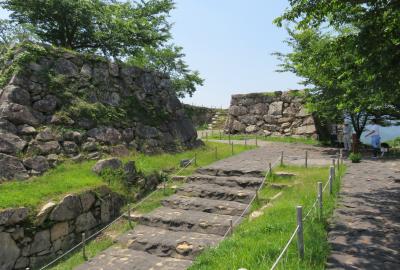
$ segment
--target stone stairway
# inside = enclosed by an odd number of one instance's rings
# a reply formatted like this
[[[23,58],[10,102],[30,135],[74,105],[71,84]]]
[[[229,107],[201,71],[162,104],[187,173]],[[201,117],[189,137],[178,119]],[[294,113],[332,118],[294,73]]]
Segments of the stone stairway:
[[[177,193],[161,201],[163,206],[150,213],[138,216],[133,214],[130,218],[139,223],[136,227],[118,238],[118,245],[108,249],[89,261],[74,269],[81,270],[114,270],[119,269],[128,270],[179,270],[186,269],[191,265],[194,258],[200,254],[205,248],[217,245],[223,238],[230,227],[231,222],[238,225],[242,218],[240,217],[254,196],[264,177],[262,171],[240,170],[222,170],[210,168],[199,169],[195,175],[188,177],[188,183],[177,189]]]
[[[227,117],[227,111],[225,110],[219,110],[221,111],[217,111],[212,118],[211,124],[210,122],[208,125],[208,129],[211,130],[221,130],[224,128]]]

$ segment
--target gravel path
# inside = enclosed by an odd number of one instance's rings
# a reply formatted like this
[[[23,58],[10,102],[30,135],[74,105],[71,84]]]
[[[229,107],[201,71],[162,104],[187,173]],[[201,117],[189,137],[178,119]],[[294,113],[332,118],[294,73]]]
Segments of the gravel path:
[[[332,252],[328,260],[327,269],[340,269],[391,270],[400,269],[400,161],[371,161],[365,160],[359,164],[352,164],[343,179],[340,202],[338,207],[334,214],[329,235],[329,242],[332,248]]]

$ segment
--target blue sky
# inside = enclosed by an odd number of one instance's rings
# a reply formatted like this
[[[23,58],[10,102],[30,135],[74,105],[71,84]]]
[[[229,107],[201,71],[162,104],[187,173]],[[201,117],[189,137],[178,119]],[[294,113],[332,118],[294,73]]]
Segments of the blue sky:
[[[228,107],[232,94],[293,89],[298,89],[302,87],[296,83],[301,80],[289,73],[276,73],[278,60],[270,54],[276,51],[287,52],[289,49],[283,41],[288,37],[285,29],[279,28],[272,23],[273,19],[280,15],[288,5],[287,0],[176,0],[176,10],[174,10],[170,19],[174,24],[172,31],[175,43],[183,47],[186,55],[186,60],[192,69],[198,70],[205,80],[204,86],[199,88],[192,98],[183,99],[184,103],[221,107]],[[0,10],[0,17],[7,17],[7,11]]]
[[[297,83],[301,80],[290,73],[276,73],[278,60],[270,54],[276,51],[287,52],[289,49],[283,41],[288,37],[286,30],[275,26],[272,21],[283,12],[288,5],[287,0],[177,0],[177,7],[170,20],[175,23],[173,30],[173,35],[176,43],[184,47],[187,61],[192,68],[198,70],[205,79],[205,85],[199,88],[193,97],[184,99],[186,103],[202,104],[210,106],[229,106],[231,94],[292,89],[302,88]]]

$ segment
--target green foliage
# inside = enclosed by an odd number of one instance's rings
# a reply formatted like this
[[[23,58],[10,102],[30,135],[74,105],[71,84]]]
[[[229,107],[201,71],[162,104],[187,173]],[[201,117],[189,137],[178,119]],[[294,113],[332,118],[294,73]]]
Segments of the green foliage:
[[[312,92],[316,109],[325,111],[330,118],[336,118],[344,113],[350,114],[356,133],[360,135],[370,115],[391,115],[396,117],[400,116],[400,93],[399,89],[400,73],[400,67],[398,63],[400,55],[400,5],[398,1],[389,0],[377,1],[326,0],[316,1],[294,0],[290,2],[291,7],[280,17],[274,21],[281,27],[284,22],[288,23],[291,38],[288,42],[295,52],[287,55],[280,55],[284,59],[283,71],[291,71],[304,78],[306,84],[315,86]]]
[[[35,34],[43,41],[54,45],[81,51],[86,51],[103,54],[108,56],[119,57],[133,54],[143,46],[155,46],[167,40],[170,36],[169,32],[170,26],[167,20],[169,12],[174,7],[171,0],[128,1],[124,2],[101,0],[48,0],[44,1],[30,0],[5,0],[1,2],[2,7],[11,11],[11,18],[20,24],[28,24],[32,26]]]
[[[157,71],[170,77],[173,89],[174,89],[179,97],[184,97],[187,95],[192,96],[196,90],[196,86],[203,85],[204,80],[200,77],[199,72],[190,70],[188,66],[184,61],[185,54],[182,52],[183,48],[172,45],[157,47],[157,48],[146,46],[138,53],[132,56],[128,59],[128,63],[137,66],[150,70]]]
[[[34,39],[34,37],[30,31],[30,29],[28,29],[29,25],[22,25],[16,24],[16,23],[9,20],[4,19],[0,19],[0,44],[1,50],[5,49],[9,46],[16,43],[20,43],[27,40]]]
[[[352,153],[349,155],[349,159],[353,162],[351,163],[359,163],[361,161],[362,157],[363,156],[359,153]]]

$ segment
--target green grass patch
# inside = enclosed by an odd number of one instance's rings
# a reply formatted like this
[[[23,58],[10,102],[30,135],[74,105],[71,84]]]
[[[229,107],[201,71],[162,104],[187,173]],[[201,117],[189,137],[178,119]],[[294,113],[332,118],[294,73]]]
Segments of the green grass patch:
[[[241,268],[252,269],[270,269],[276,259],[289,239],[296,226],[296,205],[302,205],[304,214],[309,210],[317,196],[317,182],[322,180],[324,184],[328,178],[329,167],[317,167],[305,168],[284,166],[277,169],[295,173],[296,177],[282,178],[274,176],[268,178],[268,182],[295,184],[291,187],[282,190],[283,194],[277,200],[272,202],[272,207],[267,208],[262,216],[252,221],[246,219],[235,231],[233,236],[221,242],[218,248],[209,249],[199,256],[190,270],[220,269],[237,269]],[[305,259],[299,260],[295,238],[287,252],[282,259],[277,269],[313,269],[325,269],[325,262],[329,252],[329,247],[327,241],[327,219],[331,216],[336,203],[337,195],[329,196],[327,189],[324,194],[324,214],[321,222],[314,211],[304,224]],[[259,195],[261,201],[267,201],[278,192],[267,185]],[[334,195],[338,192],[340,185],[339,176],[334,185]],[[253,205],[254,209],[261,205]]]
[[[224,140],[229,140],[229,138],[232,140],[247,140],[251,139],[253,140],[257,138],[258,140],[263,141],[279,142],[286,143],[299,143],[311,145],[318,145],[321,143],[320,142],[314,139],[306,137],[284,137],[266,136],[250,134],[241,134],[229,135],[216,133],[210,134],[209,132],[208,137],[209,139]]]
[[[97,161],[85,161],[80,163],[66,162],[49,171],[43,175],[26,181],[12,181],[0,184],[0,209],[23,206],[35,208],[42,203],[52,199],[57,200],[67,193],[71,193],[78,192],[106,184],[102,179],[90,170]],[[227,157],[231,156],[231,148],[228,144],[207,142],[204,147],[179,153],[171,154],[147,155],[139,153],[133,153],[131,156],[123,158],[123,161],[134,160],[138,169],[145,174],[166,170],[172,173],[178,171],[180,160],[185,159],[190,159],[197,155],[197,166],[190,166],[181,173],[184,175],[189,175],[197,168]],[[234,150],[235,154],[254,148],[255,147],[235,145]],[[218,148],[218,156],[215,155],[215,148]]]

